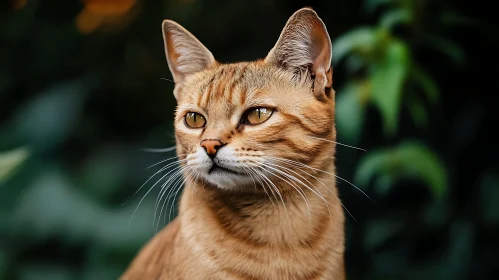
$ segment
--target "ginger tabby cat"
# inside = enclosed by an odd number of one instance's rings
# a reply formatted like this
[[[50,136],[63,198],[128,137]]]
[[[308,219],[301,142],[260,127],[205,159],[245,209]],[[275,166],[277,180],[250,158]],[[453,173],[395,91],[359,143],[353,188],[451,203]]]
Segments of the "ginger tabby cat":
[[[175,82],[174,94],[178,103],[175,119],[177,151],[186,181],[180,204],[179,216],[152,239],[139,253],[122,276],[122,280],[149,279],[199,280],[204,279],[345,279],[344,262],[344,213],[336,190],[334,161],[336,132],[334,122],[335,93],[332,87],[331,42],[325,26],[313,9],[303,8],[294,13],[288,21],[275,45],[264,60],[227,64],[218,63],[211,53],[188,31],[173,21],[165,20],[162,25],[167,61]]]

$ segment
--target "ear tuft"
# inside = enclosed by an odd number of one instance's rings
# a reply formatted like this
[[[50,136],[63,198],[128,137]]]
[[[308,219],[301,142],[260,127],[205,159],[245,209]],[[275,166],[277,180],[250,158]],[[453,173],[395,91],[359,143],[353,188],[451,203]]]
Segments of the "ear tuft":
[[[303,8],[294,13],[289,19],[280,35],[276,44],[265,59],[265,63],[270,63],[295,72],[310,71],[313,77],[323,74],[325,86],[333,82],[328,80],[330,75],[325,75],[331,71],[331,42],[328,33],[324,24],[315,11],[310,8]]]
[[[192,34],[176,22],[169,20],[164,20],[162,24],[163,36],[166,56],[169,68],[173,76],[175,83],[180,83],[189,75],[203,70],[215,64],[216,62],[211,52]]]

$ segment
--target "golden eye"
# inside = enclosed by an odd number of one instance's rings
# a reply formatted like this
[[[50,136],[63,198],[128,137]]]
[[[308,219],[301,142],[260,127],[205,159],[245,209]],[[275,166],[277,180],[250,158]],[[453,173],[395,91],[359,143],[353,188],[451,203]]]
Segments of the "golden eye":
[[[191,112],[187,113],[184,119],[186,126],[187,126],[191,128],[200,128],[204,127],[206,123],[206,119],[200,114],[194,112]]]
[[[260,124],[264,122],[269,119],[273,112],[273,110],[268,108],[263,107],[259,107],[257,108],[252,108],[247,111],[246,112],[244,121],[248,124],[257,125],[255,124]]]

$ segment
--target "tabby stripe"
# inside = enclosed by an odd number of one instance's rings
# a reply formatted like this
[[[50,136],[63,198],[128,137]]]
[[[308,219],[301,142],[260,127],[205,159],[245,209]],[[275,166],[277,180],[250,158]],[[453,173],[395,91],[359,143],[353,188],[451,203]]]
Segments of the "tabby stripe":
[[[207,82],[200,88],[200,92],[205,92],[209,85],[210,86],[212,84],[216,77],[216,73],[214,73],[208,81],[209,82]]]
[[[232,268],[223,268],[222,270],[233,277],[237,277],[237,279],[244,280],[259,280],[260,278],[254,276],[247,273],[243,271],[239,271]]]
[[[319,154],[320,154],[324,151],[326,151],[327,150],[322,147],[324,146],[331,145],[331,143],[330,142],[317,140],[317,141],[321,141],[314,145],[310,152],[309,150],[307,155],[308,155],[307,159],[302,161],[303,164],[308,165],[312,164],[314,161],[314,160],[318,159]]]
[[[291,139],[285,138],[278,138],[280,139],[268,140],[262,140],[261,143],[268,144],[281,144],[289,146],[291,149],[296,150],[301,153],[308,153],[311,151],[302,148],[297,144],[292,141]]]
[[[251,247],[261,247],[268,246],[268,242],[257,241],[251,238],[250,234],[243,228],[236,229],[235,226],[230,222],[236,219],[234,216],[229,214],[213,208],[214,212],[214,220],[216,220],[221,230],[223,230],[227,235],[232,237],[241,243],[243,243]]]
[[[213,95],[215,90],[213,89],[219,84],[215,82],[212,82],[209,88],[208,92],[206,92],[206,93],[203,100],[203,107],[205,107],[209,101],[211,98],[212,100],[212,95]],[[215,72],[214,77],[217,80],[219,80],[220,76],[222,76],[223,75],[225,71],[225,67],[220,67],[220,69],[219,69]]]
[[[241,105],[244,105],[246,103],[247,93],[247,89],[248,88],[244,87],[242,88],[241,89],[241,90],[239,94],[239,100]]]
[[[314,271],[307,275],[300,279],[305,280],[311,280],[320,279],[323,275],[326,269],[326,267],[322,265],[320,266],[319,266],[317,270]]]
[[[216,99],[217,95],[220,94],[219,89],[223,84],[223,79],[221,79],[225,74],[227,67],[223,67],[217,74],[217,78],[218,82],[214,85],[209,93],[208,99],[206,100],[212,100]]]
[[[200,107],[204,107],[207,102],[209,95],[214,85],[214,81],[216,77],[217,79],[217,72],[215,72],[213,76],[208,83],[205,88],[202,95],[199,96],[198,105]]]
[[[221,74],[224,75],[220,80],[216,91],[215,94],[214,100],[223,100],[225,96],[225,90],[230,80],[234,73],[234,67],[228,66],[225,69],[224,73]]]
[[[234,76],[233,80],[229,89],[229,93],[228,100],[229,103],[233,103],[232,102],[234,91],[235,88],[244,77],[246,73],[246,70],[248,66],[248,64],[246,64],[241,68],[239,69],[238,74],[237,76]]]
[[[326,233],[331,222],[330,218],[329,213],[325,213],[328,214],[322,217],[321,218],[320,216],[321,220],[327,220],[323,222],[319,222],[317,226],[314,230],[315,234],[312,234],[308,239],[303,241],[301,245],[305,245],[309,250],[315,251],[316,247],[323,244],[319,244],[325,239],[326,235],[325,233]]]
[[[282,114],[291,119],[292,119],[302,127],[302,129],[314,134],[315,134],[318,136],[325,137],[322,135],[327,135],[327,137],[332,129],[332,124],[328,123],[326,126],[326,130],[322,131],[316,131],[312,129],[312,128],[308,126],[298,117],[284,112],[279,112]]]

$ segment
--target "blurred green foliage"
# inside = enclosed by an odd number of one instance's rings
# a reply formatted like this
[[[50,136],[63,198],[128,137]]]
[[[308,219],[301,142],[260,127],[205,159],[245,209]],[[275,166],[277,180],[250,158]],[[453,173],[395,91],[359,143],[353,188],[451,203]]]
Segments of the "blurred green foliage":
[[[223,62],[261,58],[270,50],[286,20],[298,7],[313,6],[325,22],[333,40],[338,136],[340,143],[362,147],[367,152],[338,145],[337,155],[338,185],[343,203],[354,218],[347,216],[347,245],[346,262],[349,279],[496,279],[495,264],[499,247],[499,172],[496,148],[497,138],[487,133],[496,126],[496,89],[487,87],[486,82],[495,80],[494,71],[488,71],[482,64],[497,57],[498,38],[494,34],[494,12],[478,2],[411,0],[299,1],[221,1],[217,4],[202,0],[142,1],[14,1],[1,4],[0,16],[0,279],[116,279],[136,253],[171,217],[166,212],[160,219],[154,209],[159,188],[151,188],[154,182],[142,185],[160,166],[146,167],[174,153],[144,153],[139,148],[174,146],[172,121],[175,102],[172,92],[173,84],[159,78],[170,77],[164,56],[160,24],[165,17],[176,20],[192,32]]]

